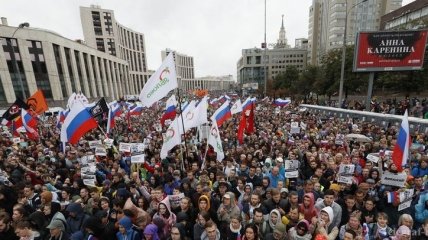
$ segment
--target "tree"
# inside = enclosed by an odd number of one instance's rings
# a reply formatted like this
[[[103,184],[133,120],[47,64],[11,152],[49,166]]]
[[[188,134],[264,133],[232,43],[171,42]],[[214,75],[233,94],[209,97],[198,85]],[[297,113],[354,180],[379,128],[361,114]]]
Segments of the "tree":
[[[297,93],[304,95],[306,99],[313,90],[315,82],[320,78],[322,78],[321,74],[321,70],[318,66],[310,65],[300,74],[299,80],[295,82],[291,88],[291,89],[295,89]]]

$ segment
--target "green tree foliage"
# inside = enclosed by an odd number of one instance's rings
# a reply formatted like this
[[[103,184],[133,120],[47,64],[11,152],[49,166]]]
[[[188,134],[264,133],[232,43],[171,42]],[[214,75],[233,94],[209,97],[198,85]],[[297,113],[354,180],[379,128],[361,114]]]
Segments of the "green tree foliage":
[[[291,89],[292,86],[296,84],[294,83],[297,82],[299,78],[299,72],[296,66],[287,66],[285,72],[283,72],[277,75],[274,79],[274,84],[273,84],[276,89]]]
[[[300,75],[299,81],[295,83],[293,87],[292,85],[292,89],[295,89],[296,92],[305,96],[306,97],[311,93],[309,92],[314,92],[314,86],[315,82],[322,78],[322,74],[321,69],[317,66],[309,65]]]

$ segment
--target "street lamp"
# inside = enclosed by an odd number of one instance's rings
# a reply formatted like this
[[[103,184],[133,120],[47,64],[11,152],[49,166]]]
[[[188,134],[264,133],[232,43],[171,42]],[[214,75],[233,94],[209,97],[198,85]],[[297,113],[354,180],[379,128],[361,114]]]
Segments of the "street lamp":
[[[345,20],[344,31],[343,42],[342,51],[341,70],[340,83],[338,105],[339,109],[341,107],[343,94],[343,88],[344,80],[345,68],[346,48],[347,28],[348,14],[350,10],[363,3],[369,1],[367,0],[363,0],[360,2],[355,4],[348,9],[347,6],[347,1],[349,0],[345,0]]]
[[[263,59],[264,63],[264,96],[266,96],[267,90],[267,70],[266,53],[267,49],[266,36],[266,0],[264,2],[264,49],[264,55]]]
[[[20,23],[13,33],[10,39],[8,41],[6,38],[6,42],[9,47],[11,50],[11,60],[13,61],[14,65],[14,69],[17,74],[19,83],[20,85],[22,96],[25,101],[26,97],[26,96],[23,84],[23,80],[22,79],[21,74],[17,61],[16,61],[14,49],[12,44],[11,41],[18,30],[25,27],[29,27],[30,26],[28,22]],[[18,45],[18,40],[17,42],[17,47]]]

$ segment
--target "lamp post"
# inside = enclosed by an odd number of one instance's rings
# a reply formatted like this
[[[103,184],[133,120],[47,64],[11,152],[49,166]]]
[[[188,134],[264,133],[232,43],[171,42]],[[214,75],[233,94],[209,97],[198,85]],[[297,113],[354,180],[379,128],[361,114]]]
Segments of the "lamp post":
[[[6,38],[6,42],[11,50],[11,59],[13,62],[14,69],[17,74],[19,83],[20,84],[21,92],[22,96],[25,101],[26,97],[26,96],[23,84],[23,80],[22,79],[21,74],[17,61],[16,61],[14,49],[12,44],[11,41],[18,30],[25,27],[29,27],[30,26],[28,22],[20,23],[13,33],[10,39],[8,41]],[[18,44],[17,45],[18,47]]]
[[[264,2],[264,55],[263,59],[264,63],[264,96],[266,96],[267,90],[267,70],[266,53],[267,49],[266,36],[266,0]]]
[[[342,51],[341,70],[340,81],[339,92],[338,107],[340,108],[342,103],[343,91],[344,80],[345,68],[346,50],[347,28],[348,14],[350,10],[363,3],[369,1],[367,0],[363,0],[360,2],[355,4],[348,9],[347,6],[347,1],[349,0],[345,0],[345,20],[344,31],[343,42]]]

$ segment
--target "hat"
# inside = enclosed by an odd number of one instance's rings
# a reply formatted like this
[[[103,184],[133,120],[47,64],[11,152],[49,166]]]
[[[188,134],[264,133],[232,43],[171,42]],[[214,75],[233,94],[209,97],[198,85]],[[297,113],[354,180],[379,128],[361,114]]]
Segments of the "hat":
[[[370,178],[366,180],[366,183],[373,184],[375,184],[375,180]]]
[[[331,184],[329,189],[339,192],[340,190],[340,186],[336,183],[332,183],[334,184]]]
[[[400,236],[403,235],[409,235],[409,236],[411,235],[411,231],[407,226],[403,225],[399,227],[397,231],[396,235]]]
[[[286,227],[282,222],[278,222],[275,227],[274,230],[274,232],[279,233],[281,235],[285,233],[286,233]]]
[[[105,180],[104,180],[103,184],[109,186],[111,185],[111,181],[107,179]]]
[[[282,192],[288,193],[289,192],[287,188],[281,188],[280,193],[284,193]]]
[[[56,229],[58,228],[62,230],[63,232],[65,229],[64,225],[61,220],[55,219],[53,220],[52,220],[48,226],[45,228],[52,229]]]
[[[281,162],[283,162],[283,158],[279,157],[275,159],[277,160],[276,161],[283,163]]]
[[[225,193],[223,197],[226,198],[230,199],[231,197],[227,192],[226,195]]]

